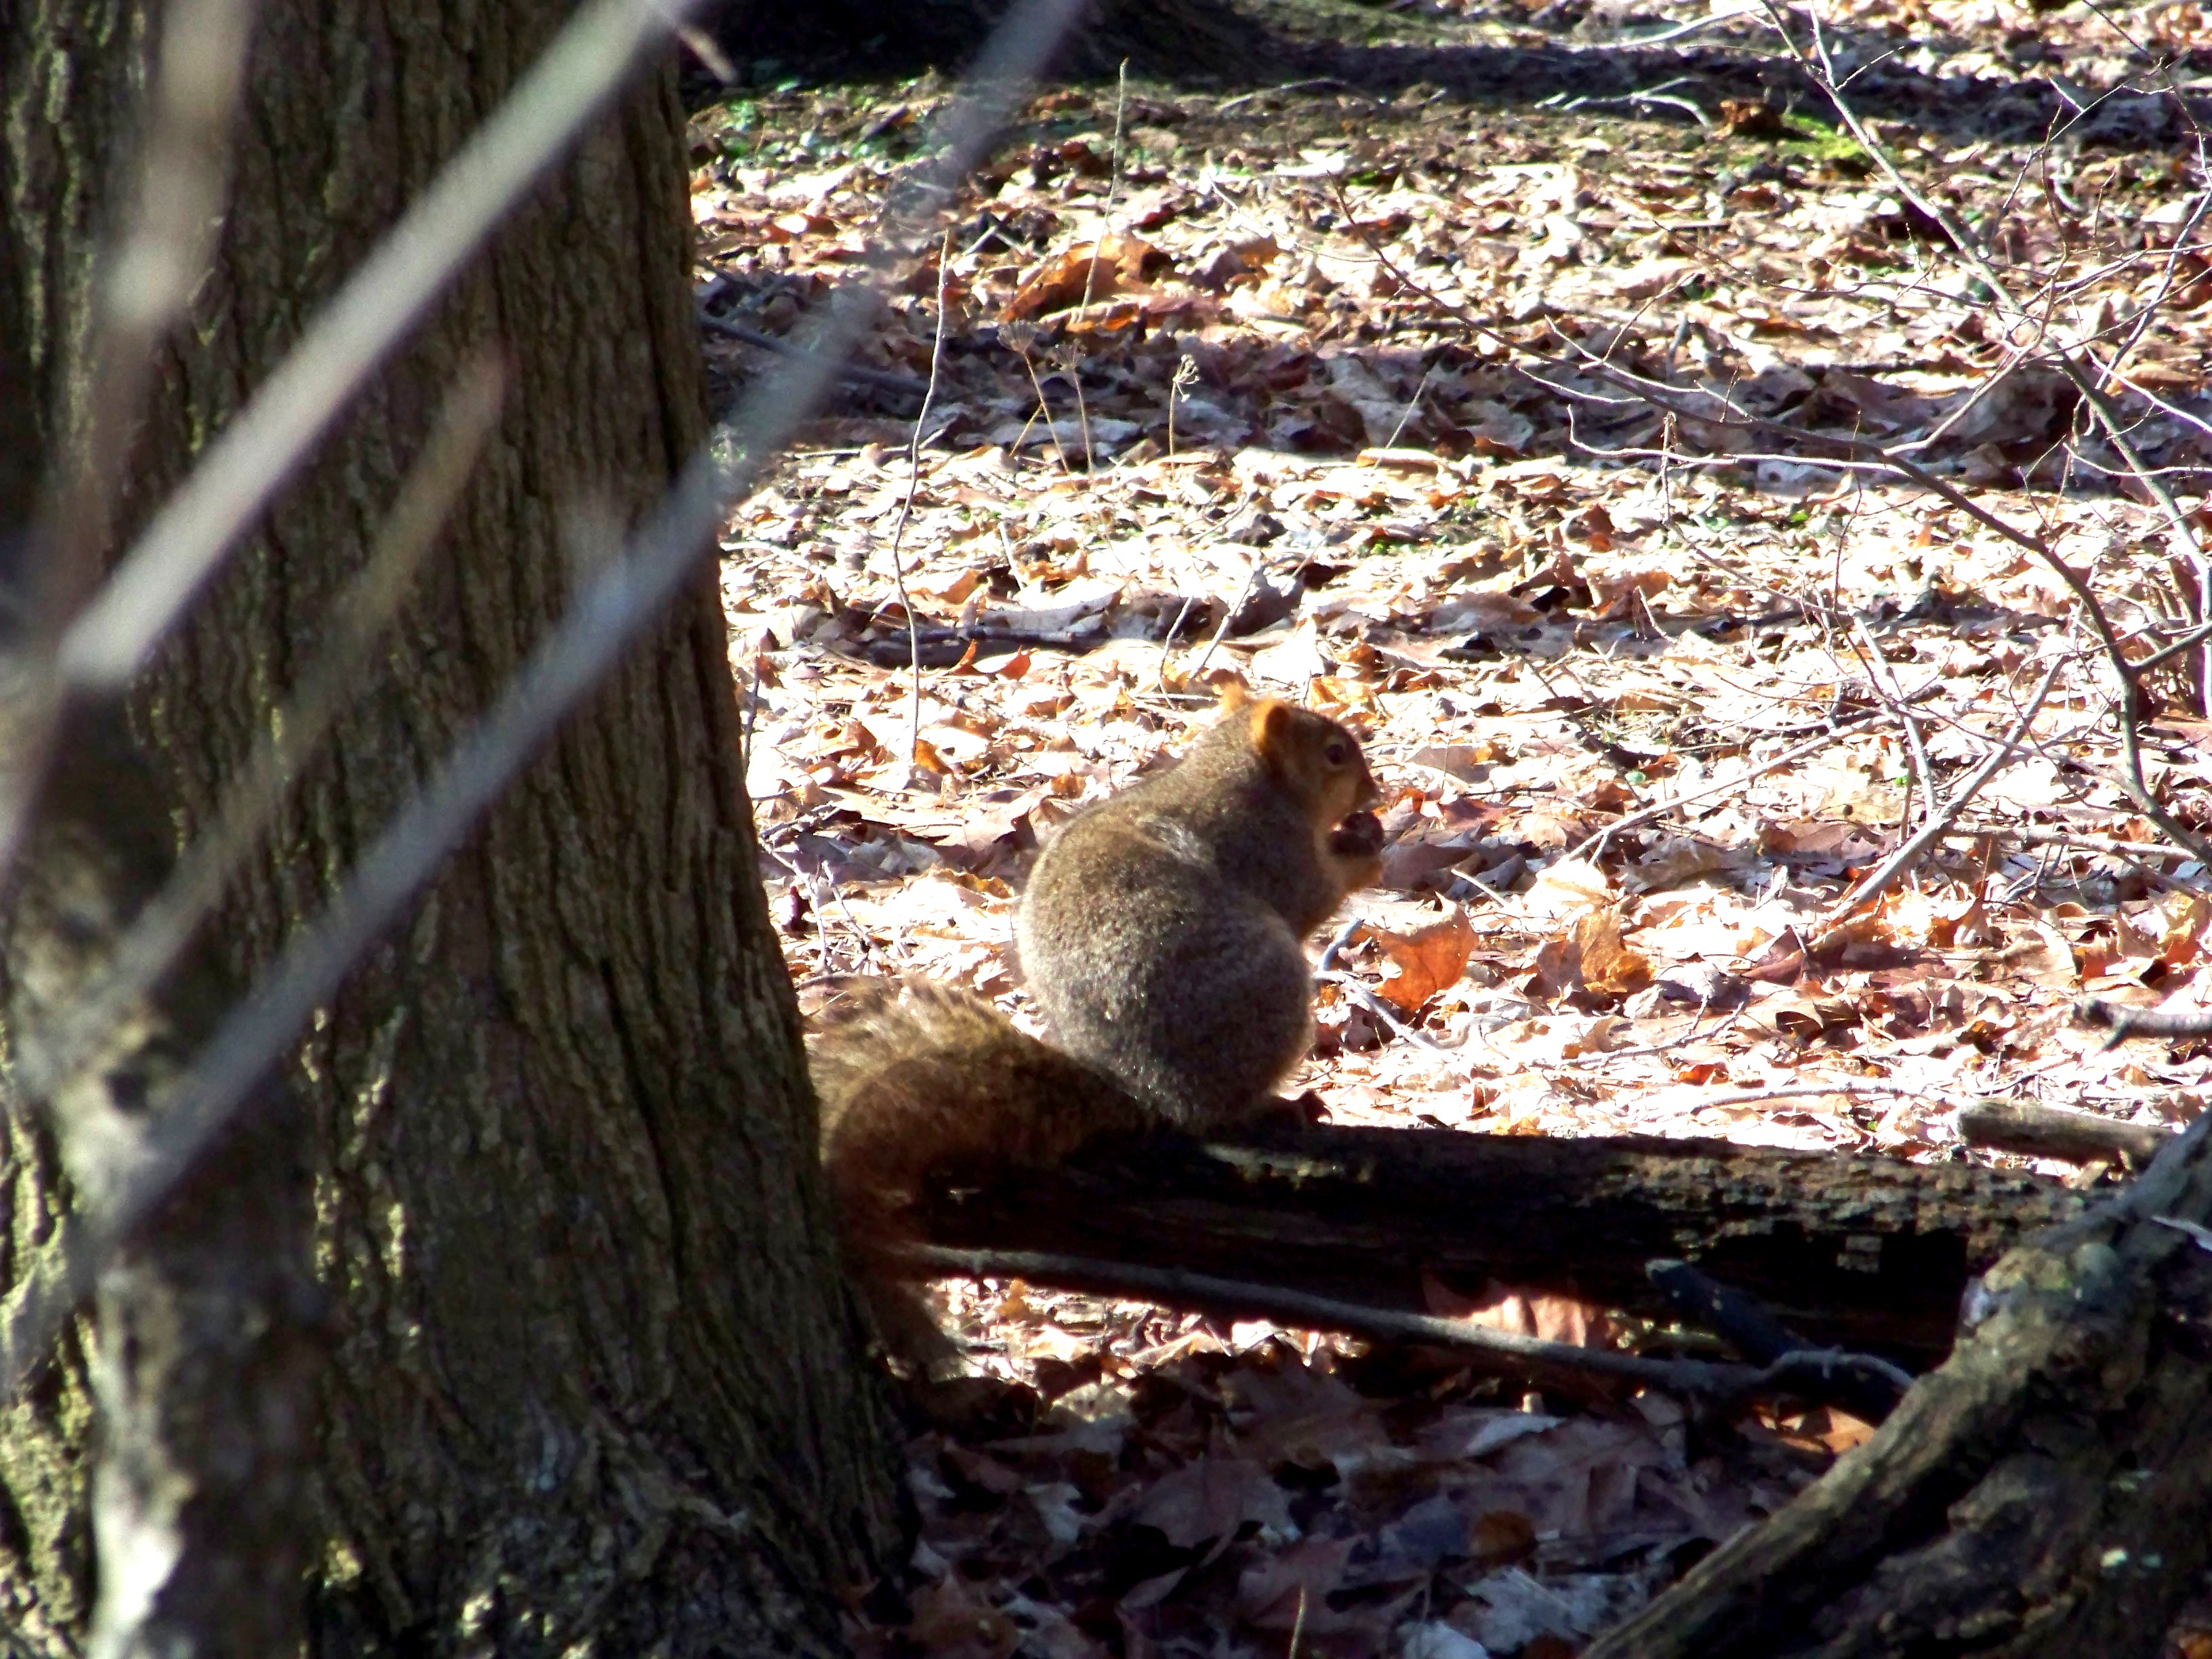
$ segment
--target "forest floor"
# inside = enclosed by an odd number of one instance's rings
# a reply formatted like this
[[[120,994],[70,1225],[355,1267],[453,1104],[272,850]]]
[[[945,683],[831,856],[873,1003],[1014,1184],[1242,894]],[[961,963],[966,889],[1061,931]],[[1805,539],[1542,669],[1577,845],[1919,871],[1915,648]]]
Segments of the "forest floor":
[[[2195,624],[2212,466],[2212,291],[2199,122],[2212,34],[2197,3],[2033,10],[2000,0],[1824,3],[1821,40],[1864,129],[1855,137],[1759,13],[1558,0],[1531,14],[1504,1],[1305,18],[1289,83],[1200,89],[1135,79],[1038,96],[961,198],[951,237],[898,264],[852,382],[726,528],[723,573],[766,880],[801,1000],[819,1007],[840,974],[922,974],[1024,1008],[1009,950],[1015,894],[1041,835],[1174,754],[1230,678],[1335,714],[1359,729],[1386,797],[1386,877],[1352,903],[1304,1073],[1338,1121],[1526,1134],[1655,1133],[1955,1160],[1959,1104],[1991,1096],[2171,1125],[2201,1109],[2212,1070],[2205,1042],[2105,1043],[2069,1020],[2075,997],[2202,1009],[2212,877],[2131,800],[2107,629],[2138,661]],[[1431,1355],[996,1282],[939,1289],[977,1374],[1024,1384],[988,1423],[919,1437],[909,1471],[923,1532],[904,1608],[854,1616],[866,1652],[1566,1655],[1808,1481],[1865,1430],[1830,1410],[1707,1420],[1654,1392],[1524,1393]],[[776,361],[727,328],[791,336],[877,245],[877,217],[951,83],[807,86],[750,76],[693,118],[701,292],[725,398]],[[2184,831],[2212,831],[2199,652],[2142,677],[2141,787]],[[1439,1293],[1439,1309],[1576,1343],[1622,1340],[1601,1310],[1495,1288]],[[1841,903],[1933,811],[1949,826],[1871,902]],[[1856,441],[1921,468],[1837,466]],[[2072,351],[2120,436],[2051,356]]]

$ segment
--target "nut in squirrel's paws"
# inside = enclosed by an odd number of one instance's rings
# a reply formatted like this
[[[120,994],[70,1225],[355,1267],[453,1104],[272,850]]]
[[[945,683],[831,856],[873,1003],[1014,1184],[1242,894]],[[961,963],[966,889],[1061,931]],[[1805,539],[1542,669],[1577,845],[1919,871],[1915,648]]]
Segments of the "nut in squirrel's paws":
[[[1380,853],[1384,842],[1384,831],[1379,817],[1375,812],[1364,811],[1347,815],[1331,831],[1328,845],[1328,851],[1336,856],[1352,859],[1376,857]]]

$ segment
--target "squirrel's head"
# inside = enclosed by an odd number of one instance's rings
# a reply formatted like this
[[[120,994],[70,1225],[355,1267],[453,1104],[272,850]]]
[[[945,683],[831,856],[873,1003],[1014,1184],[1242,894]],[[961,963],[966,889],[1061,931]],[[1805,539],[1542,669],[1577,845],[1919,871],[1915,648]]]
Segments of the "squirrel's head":
[[[1273,698],[1255,701],[1242,696],[1229,702],[1227,718],[1247,721],[1251,748],[1310,810],[1316,825],[1331,826],[1348,815],[1376,805],[1381,797],[1355,734],[1337,722]]]

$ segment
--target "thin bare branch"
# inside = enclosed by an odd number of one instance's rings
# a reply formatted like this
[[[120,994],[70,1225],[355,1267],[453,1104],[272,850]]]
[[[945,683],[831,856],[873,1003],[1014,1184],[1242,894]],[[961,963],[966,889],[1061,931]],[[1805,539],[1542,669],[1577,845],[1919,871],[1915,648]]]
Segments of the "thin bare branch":
[[[168,10],[148,98],[146,127],[128,215],[100,272],[81,434],[56,459],[59,477],[40,523],[28,538],[24,592],[6,596],[8,606],[21,606],[5,629],[18,659],[11,666],[9,772],[0,785],[0,870],[12,862],[44,781],[61,708],[50,656],[109,558],[119,482],[128,476],[127,453],[152,381],[156,349],[180,318],[211,257],[229,159],[228,134],[236,111],[254,7],[252,0],[178,0]]]
[[[2073,1013],[2078,1024],[2094,1028],[2110,1030],[2106,1048],[2131,1037],[2191,1038],[2212,1036],[2212,1012],[2169,1012],[2156,1009],[2135,1008],[2099,998],[2085,998],[2075,1004]]]
[[[2041,315],[2015,295],[1978,240],[1942,204],[1912,184],[1835,82],[1817,16],[1812,18],[1813,44],[1808,49],[1795,40],[1777,0],[1761,0],[1772,26],[1806,73],[1821,87],[1838,116],[1892,188],[1942,230],[1956,253],[2005,310],[2042,328],[2048,321],[2048,303]],[[2071,350],[2054,345],[2048,349],[2049,360],[2073,385],[2128,469],[2165,516],[2176,552],[2193,562],[2212,592],[2212,569],[2185,513],[2161,479],[2154,476],[2128,437],[2127,424],[2103,388],[2103,376],[2086,369]],[[2175,240],[2184,242],[2212,207],[2212,189],[2201,193]],[[2136,712],[2132,696],[2123,712],[2124,725],[2132,726]],[[2179,261],[2168,258],[2166,286],[2171,288]],[[2130,749],[2130,775],[2138,771]],[[2207,696],[2212,696],[2212,676],[2208,676]],[[2124,679],[2127,669],[2115,663]]]
[[[1790,1376],[1802,1378],[1802,1361],[1777,1376],[1749,1365],[1692,1360],[1661,1360],[1603,1349],[1559,1343],[1455,1320],[1379,1309],[1280,1287],[1189,1272],[1031,1252],[968,1249],[937,1245],[912,1245],[901,1251],[902,1258],[927,1273],[1031,1279],[1045,1282],[1095,1282],[1157,1295],[1171,1303],[1249,1310],[1304,1327],[1434,1343],[1515,1376],[1567,1374],[1619,1377],[1690,1395],[1742,1398]]]
[[[1967,1104],[1957,1115],[1956,1127],[1964,1144],[2029,1157],[2055,1158],[2078,1164],[2109,1161],[2143,1167],[2172,1139],[2172,1129],[2118,1121],[2089,1112],[1984,1097]]]
[[[1618,820],[1590,836],[1564,855],[1567,860],[1599,857],[1610,837],[1671,815],[1680,807],[1740,789],[1759,778],[1826,746],[1845,732],[1881,718],[1891,711],[1884,708],[1838,719],[1822,732],[1728,779],[1674,796]],[[1931,684],[1904,699],[1909,704],[1933,696],[1941,687]]]
[[[1919,722],[1905,696],[1892,667],[1863,617],[1854,616],[1850,621],[1858,640],[1847,641],[1865,666],[1877,697],[1889,708],[1903,731],[1912,762],[1914,783],[1924,799],[1924,817],[1931,820],[1939,810],[1935,776]],[[1911,819],[1911,791],[1908,788],[1901,830]]]
[[[2031,695],[2024,709],[2003,740],[1939,811],[1934,810],[1933,782],[1929,785],[1931,811],[1927,821],[1887,860],[1833,906],[1806,946],[1808,955],[1817,952],[1855,910],[1884,893],[1949,830],[1979,792],[2010,763],[2067,661],[2063,659],[2051,664]]]
[[[2063,830],[2048,830],[2033,826],[1983,824],[1954,825],[1948,834],[1980,838],[1991,837],[2015,840],[2025,844],[2067,848],[2141,858],[2185,859],[2193,856],[2184,848],[2162,843],[2133,842]]]
[[[907,586],[902,547],[921,471],[921,450],[926,423],[940,373],[946,322],[947,284],[951,253],[950,232],[940,240],[938,260],[937,316],[926,391],[909,436],[908,449],[908,477],[889,550],[896,589],[905,618],[909,651],[909,720],[908,763],[909,782],[920,765],[921,673],[919,624]]]
[[[218,230],[229,158],[229,131],[237,107],[255,6],[252,0],[178,0],[165,11],[158,62],[148,94],[146,125],[131,213],[100,276],[85,436],[64,459],[64,477],[40,549],[32,610],[33,637],[48,647],[96,583],[109,546],[116,491],[127,473],[126,450],[152,380],[156,348],[178,322],[208,265]]]

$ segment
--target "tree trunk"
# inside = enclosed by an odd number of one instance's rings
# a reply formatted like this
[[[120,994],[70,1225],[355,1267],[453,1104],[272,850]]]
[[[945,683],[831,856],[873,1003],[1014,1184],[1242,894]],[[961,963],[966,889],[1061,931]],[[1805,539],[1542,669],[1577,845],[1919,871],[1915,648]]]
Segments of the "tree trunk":
[[[836,1586],[866,1575],[890,1538],[890,1459],[829,1241],[794,1006],[755,871],[724,629],[714,582],[703,576],[319,1016],[295,1071],[314,1170],[314,1261],[331,1307],[311,1639],[318,1648],[537,1652],[836,1648]],[[142,733],[198,823],[317,648],[445,389],[477,352],[500,350],[512,370],[506,416],[387,650],[222,918],[221,942],[241,975],[270,962],[562,608],[571,586],[562,530],[572,513],[634,518],[703,437],[703,398],[689,295],[682,119],[667,70],[595,131],[495,244],[234,559],[137,702]],[[527,0],[326,5],[283,0],[262,7],[216,268],[161,373],[125,521],[138,520],[550,37],[563,8]],[[0,9],[0,166],[7,168],[0,334],[31,343],[27,376],[48,440],[76,434],[93,248],[131,127],[148,23],[141,4]],[[46,1652],[76,1651],[84,1627],[86,1381],[66,1354],[8,1417],[0,1476],[0,1615]],[[52,1164],[24,1154],[8,1169],[17,1223],[5,1284],[36,1271],[40,1242],[22,1223],[59,1201]]]
[[[86,1650],[100,1659],[225,1659],[296,1651],[304,1629],[300,1586],[313,1526],[310,1472],[318,1303],[307,1261],[312,1212],[296,1099],[272,1079],[179,1188],[96,1273],[92,1343],[64,1336],[33,1388],[56,1382],[96,1409],[99,1431],[88,1519],[100,1571]],[[42,794],[38,823],[7,886],[3,982],[11,1074],[38,1096],[29,1109],[9,1114],[20,1150],[96,1200],[123,1162],[141,1156],[182,1069],[237,995],[237,985],[211,950],[198,948],[112,1029],[82,1066],[57,1062],[52,1036],[67,1031],[135,911],[156,890],[172,863],[162,792],[134,751],[117,708],[78,710],[63,736],[67,758]],[[24,1516],[82,1540],[76,1495],[40,1488]],[[48,1440],[33,1409],[27,1444],[10,1437],[3,1465],[15,1474]],[[32,1629],[41,1651],[62,1632]],[[79,1606],[82,1587],[72,1582],[64,1599]]]

